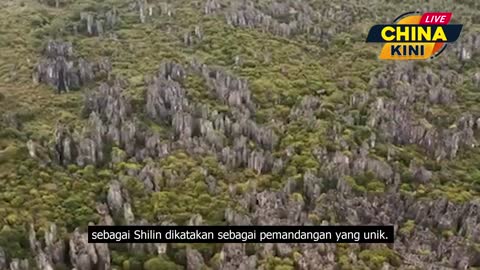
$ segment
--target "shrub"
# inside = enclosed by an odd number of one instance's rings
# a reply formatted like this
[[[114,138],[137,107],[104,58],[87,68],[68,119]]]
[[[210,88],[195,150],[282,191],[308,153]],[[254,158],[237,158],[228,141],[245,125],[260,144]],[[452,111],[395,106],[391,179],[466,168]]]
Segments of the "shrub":
[[[399,232],[402,234],[407,235],[411,234],[413,232],[415,225],[414,221],[412,220],[407,220],[403,225],[400,230]]]
[[[171,261],[163,257],[161,258],[153,258],[149,260],[144,263],[144,270],[178,270],[182,269],[182,268]]]
[[[131,259],[124,261],[122,265],[122,269],[125,270],[143,270],[141,262],[135,259]]]
[[[368,266],[374,269],[380,269],[385,261],[393,266],[398,266],[401,264],[401,260],[397,254],[393,250],[386,248],[379,248],[377,249],[369,249],[361,251],[358,256],[362,261],[366,262]]]

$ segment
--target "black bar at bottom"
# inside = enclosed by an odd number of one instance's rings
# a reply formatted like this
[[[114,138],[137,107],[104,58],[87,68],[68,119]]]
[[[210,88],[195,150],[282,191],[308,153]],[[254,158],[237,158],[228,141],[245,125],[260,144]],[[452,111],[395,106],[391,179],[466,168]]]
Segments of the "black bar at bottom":
[[[88,239],[89,243],[394,243],[394,226],[88,226]]]

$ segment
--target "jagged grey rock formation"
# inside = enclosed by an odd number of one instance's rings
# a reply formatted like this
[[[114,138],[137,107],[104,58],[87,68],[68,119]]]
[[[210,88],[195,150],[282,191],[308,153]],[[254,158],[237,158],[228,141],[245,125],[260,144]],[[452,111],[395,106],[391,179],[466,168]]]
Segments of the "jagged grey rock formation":
[[[107,226],[115,225],[113,218],[111,217],[108,205],[105,203],[97,203],[96,208],[97,212],[100,216],[101,218],[98,225],[109,225]]]
[[[97,90],[86,93],[84,111],[87,116],[92,113],[96,113],[101,117],[103,121],[117,125],[126,120],[130,117],[132,110],[129,98],[123,93],[122,81],[117,80],[112,84],[102,83]]]
[[[174,14],[174,10],[170,3],[165,2],[155,3],[150,3],[146,0],[135,0],[130,3],[130,9],[138,12],[139,17],[141,23],[146,23],[148,18],[154,16],[165,16],[172,17]]]
[[[15,258],[11,260],[10,265],[10,270],[29,270],[30,268],[30,264],[28,260],[29,259],[19,259]]]
[[[52,161],[48,148],[44,141],[40,142],[41,143],[31,140],[29,140],[26,145],[30,157],[40,162],[41,164],[46,165],[50,164]]]
[[[110,252],[108,248],[107,244],[88,244],[88,237],[86,233],[81,233],[77,227],[70,237],[69,246],[69,255],[71,264],[78,270],[91,270],[95,269],[102,270],[106,270],[111,269],[111,263]]]
[[[184,34],[183,39],[183,41],[186,46],[190,46],[195,45],[201,42],[204,36],[202,28],[199,26],[195,26],[195,29]]]
[[[186,252],[187,267],[185,268],[188,270],[193,270],[200,269],[205,265],[204,260],[200,252],[196,250],[189,247],[187,247]]]
[[[191,64],[193,69],[204,77],[215,96],[221,101],[231,106],[241,109],[243,113],[250,113],[255,110],[254,105],[251,99],[251,92],[248,86],[248,83],[245,79],[236,77],[219,68],[211,68],[204,64],[193,61]]]
[[[114,145],[120,147],[126,151],[127,155],[134,156],[137,154],[135,141],[137,141],[139,134],[138,127],[136,119],[132,117],[132,107],[130,99],[123,92],[122,81],[118,79],[111,84],[103,83],[97,89],[86,94],[84,110],[84,114],[89,116],[88,123],[80,134],[67,128],[64,124],[59,124],[55,133],[55,144],[53,148],[53,152],[56,162],[65,166],[74,163],[80,166],[93,165],[97,166],[103,164],[106,160],[107,150],[107,145]]]
[[[246,255],[245,244],[237,243],[232,243],[230,244],[224,244],[224,245],[220,254],[220,265],[219,269],[232,270],[237,269],[235,270],[240,270],[255,269],[257,266],[257,256],[250,256]]]
[[[468,33],[465,37],[459,40],[458,43],[454,44],[453,48],[453,52],[458,58],[463,63],[471,60],[475,53],[477,53],[480,45],[480,35],[477,34],[479,33]]]
[[[95,113],[92,113],[89,119],[89,124],[84,131],[84,135],[82,136],[75,132],[73,132],[63,124],[59,124],[55,132],[55,142],[52,150],[54,159],[57,163],[66,166],[70,164],[76,164],[80,166],[93,165],[100,165],[104,160],[104,153],[105,149],[104,144],[105,143],[104,138],[106,130],[101,121]]]
[[[225,15],[227,23],[235,27],[239,27],[256,28],[283,37],[290,37],[301,34],[305,34],[315,40],[328,44],[335,34],[346,31],[356,20],[359,15],[360,11],[350,4],[334,5],[330,3],[325,3],[320,9],[314,10],[308,3],[291,0],[282,2],[273,1],[265,5],[258,5],[252,2],[233,2]],[[204,12],[213,12],[213,5],[208,2]],[[343,24],[337,24],[333,22],[340,20],[346,22]]]
[[[245,116],[236,121],[215,111],[210,112],[207,108],[191,103],[186,96],[186,92],[180,84],[185,76],[185,69],[177,64],[165,63],[158,74],[151,82],[147,92],[146,101],[146,112],[151,118],[159,123],[167,123],[173,127],[175,140],[179,140],[181,144],[188,145],[206,142],[206,149],[210,148],[219,154],[224,162],[232,167],[247,166],[255,170],[259,173],[271,170],[273,162],[270,151],[277,145],[278,138],[272,130],[260,126]],[[249,99],[250,94],[246,82],[231,76],[218,70],[211,71],[206,65],[193,67],[210,80],[213,90],[217,92],[219,98],[224,101],[230,100],[230,105],[243,110],[250,111],[254,104]],[[255,151],[248,149],[246,138],[253,140],[266,151]],[[225,145],[223,136],[234,138],[234,149]]]
[[[54,145],[52,150],[55,161],[59,164],[66,166],[70,164],[74,163],[75,160],[78,154],[77,146],[76,141],[73,137],[70,130],[63,124],[59,123],[55,131],[55,138]]]
[[[395,100],[389,100],[379,97],[371,106],[368,124],[382,133],[382,137],[396,144],[417,144],[426,149],[430,156],[437,160],[452,159],[456,157],[460,147],[472,148],[476,146],[477,142],[474,135],[475,125],[475,117],[467,113],[462,116],[454,125],[449,128],[436,127],[426,119],[417,120],[416,114],[423,113],[428,108],[412,108],[409,104],[426,104],[418,101],[428,101],[432,103],[448,105],[454,102],[454,93],[449,89],[458,83],[458,75],[453,70],[442,74],[435,74],[428,69],[423,72],[417,72],[418,67],[413,64],[395,64],[390,66],[372,80],[373,86],[380,89],[389,89],[395,93]]]
[[[65,92],[72,90],[78,89],[82,86],[91,82],[95,79],[97,73],[105,72],[109,74],[111,67],[106,65],[104,60],[98,64],[90,62],[82,58],[76,58],[74,54],[72,44],[68,42],[50,40],[48,43],[46,48],[43,53],[43,57],[34,69],[33,77],[34,83],[45,83],[56,89],[58,93]]]
[[[216,111],[209,111],[207,107],[190,103],[181,84],[186,77],[186,69],[177,63],[165,62],[150,83],[147,91],[145,109],[148,116],[160,124],[167,124],[173,127],[173,138],[178,142],[174,145],[162,143],[156,133],[141,130],[133,117],[131,101],[123,92],[124,83],[117,78],[112,84],[102,83],[97,90],[88,92],[85,99],[84,114],[90,116],[88,124],[81,133],[69,130],[65,125],[59,125],[56,131],[56,137],[53,152],[56,162],[65,166],[74,163],[82,167],[88,165],[98,166],[106,161],[106,146],[112,144],[124,150],[128,157],[135,157],[142,161],[148,157],[158,157],[166,155],[174,148],[182,148],[199,153],[206,150],[218,154],[225,163],[232,167],[248,167],[259,173],[271,171],[274,161],[270,153],[280,141],[273,130],[259,125],[247,115],[239,114],[233,115],[233,119]],[[211,69],[203,64],[201,71],[208,80],[220,101],[226,102],[236,110],[252,112],[254,107],[246,81],[234,77],[218,69]],[[146,170],[142,178],[149,189],[159,189],[152,183]],[[254,141],[261,149],[255,150],[248,147],[248,140]],[[234,144],[230,147],[225,144],[225,138],[233,138]]]
[[[160,178],[161,174],[160,170],[157,168],[152,164],[147,164],[141,171],[139,175],[139,179],[143,182],[145,187],[147,191],[153,192],[155,191],[157,192],[161,190]]]
[[[419,200],[409,195],[400,195],[396,193],[388,193],[366,197],[354,195],[350,192],[344,193],[334,187],[323,187],[322,180],[312,173],[308,173],[305,178],[303,187],[297,186],[293,183],[287,184],[284,191],[275,192],[267,191],[260,192],[250,191],[234,198],[252,214],[252,224],[264,225],[268,224],[299,225],[308,225],[320,222],[324,224],[349,224],[353,225],[366,224],[392,224],[396,226],[397,240],[394,249],[400,253],[404,260],[418,267],[427,269],[437,261],[445,261],[445,267],[455,269],[478,265],[478,250],[467,244],[460,239],[470,239],[474,242],[478,241],[480,222],[478,214],[478,202],[474,201],[461,204],[451,203],[447,199],[429,200]],[[253,257],[277,256],[284,257],[296,250],[295,262],[299,269],[311,269],[316,266],[325,269],[334,269],[336,264],[335,257],[336,244],[282,244],[280,245],[262,245],[262,249]],[[236,245],[225,245],[221,258],[228,259],[228,263],[224,263],[222,267],[240,267],[241,261],[247,261],[240,244]],[[247,220],[248,216],[241,218],[240,214],[231,209],[226,212],[226,219],[233,225],[240,225],[242,220]],[[453,236],[446,239],[434,232],[438,230],[443,231],[458,231],[458,236]],[[409,220],[414,222],[415,226],[411,231],[402,229],[403,224]],[[359,259],[353,251],[349,256],[353,263]],[[235,249],[236,256],[230,257],[231,247]],[[315,194],[315,200],[307,198],[312,196],[308,194]],[[306,194],[305,201],[301,193]]]
[[[205,2],[204,9],[204,13],[208,15],[213,13],[220,9],[222,7],[219,1],[217,0],[208,0]]]
[[[57,228],[55,224],[51,224],[45,234],[44,240],[44,244],[38,241],[37,240],[35,230],[33,224],[31,224],[29,239],[32,252],[34,254],[36,261],[36,265],[41,269],[49,270],[53,270],[56,266],[65,265],[65,259],[64,255],[66,250],[64,244],[63,239],[59,239],[57,233]]]
[[[123,209],[124,199],[122,195],[121,185],[118,181],[114,180],[110,184],[107,197],[107,203],[109,207],[109,208],[115,216],[116,215],[123,214]]]
[[[155,79],[151,84],[147,92],[146,107],[147,114],[153,119],[160,121],[164,121],[168,123],[172,122],[175,114],[178,111],[182,111],[188,107],[188,101],[186,98],[184,89],[181,88],[180,84],[173,80],[159,79]]]
[[[91,12],[82,12],[80,15],[80,21],[73,26],[74,27],[73,31],[76,33],[80,33],[91,36],[101,36],[105,33],[114,30],[116,26],[120,20],[120,17],[117,9],[115,7],[105,12],[97,12],[99,13]]]
[[[47,5],[52,7],[59,8],[67,2],[64,0],[39,0],[39,2]]]
[[[82,59],[74,62],[73,57],[73,49],[71,44],[58,41],[50,41],[48,44],[44,54],[46,58],[42,59],[34,72],[34,81],[40,83],[46,83],[57,89],[58,92],[68,91],[72,89],[78,89],[83,84],[92,80],[93,78],[93,72],[91,64]]]

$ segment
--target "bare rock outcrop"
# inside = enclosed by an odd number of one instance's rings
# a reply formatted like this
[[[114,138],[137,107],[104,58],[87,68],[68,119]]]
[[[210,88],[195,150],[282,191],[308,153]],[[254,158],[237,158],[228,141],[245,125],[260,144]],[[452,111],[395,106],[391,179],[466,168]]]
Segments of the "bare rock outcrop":
[[[121,185],[118,181],[114,180],[110,183],[107,198],[107,204],[110,210],[114,215],[118,216],[123,213],[124,198],[123,198]]]
[[[192,31],[186,32],[183,37],[183,42],[185,46],[190,46],[195,45],[201,42],[204,36],[202,28],[199,26],[195,26],[194,30]]]
[[[148,19],[153,16],[165,16],[172,17],[174,14],[174,10],[170,3],[165,2],[155,3],[154,1],[140,0],[135,0],[130,3],[130,9],[138,12],[139,18],[141,23],[146,23]]]
[[[43,53],[43,57],[36,66],[33,73],[33,79],[35,83],[44,83],[56,89],[57,93],[66,92],[78,89],[82,86],[92,82],[96,77],[96,73],[109,73],[109,65],[105,65],[104,60],[97,64],[98,63],[92,63],[82,58],[77,58],[74,54],[72,44],[68,42],[50,40],[48,43]]]
[[[158,121],[164,121],[168,123],[173,121],[174,115],[178,112],[184,111],[189,106],[188,101],[186,98],[185,92],[178,82],[171,80],[157,79],[152,82],[148,90],[146,101],[146,111],[150,117]]]
[[[200,252],[196,250],[189,247],[187,247],[186,252],[187,267],[185,268],[188,270],[193,270],[200,269],[205,265],[204,260]]]
[[[52,7],[59,8],[66,4],[66,0],[39,0],[40,3],[45,4]]]
[[[245,244],[235,243],[230,244],[224,244],[224,245],[220,254],[220,265],[219,269],[232,270],[240,270],[255,269],[257,266],[257,256],[247,256],[245,249]]]
[[[433,233],[437,230],[446,231],[459,231],[459,224],[469,224],[465,227],[477,228],[469,231],[469,237],[478,237],[478,228],[479,221],[474,209],[478,209],[477,202],[469,202],[462,204],[453,204],[445,199],[433,200],[416,200],[412,197],[389,194],[376,196],[369,199],[360,197],[347,198],[337,192],[331,191],[321,196],[317,202],[317,206],[313,213],[319,217],[326,217],[336,212],[337,222],[343,224],[393,224],[399,227],[408,220],[412,220],[416,226],[412,228],[413,234],[404,230],[400,230],[400,234],[395,250],[408,257],[420,266],[425,267],[434,262],[441,260],[440,257],[446,257],[450,267],[456,268],[462,265],[473,265],[477,260],[471,255],[475,253],[472,248],[467,248],[463,254],[459,254],[453,251],[468,246],[457,237],[440,240],[443,236]],[[421,246],[423,250],[429,250],[429,254],[415,249]],[[327,201],[332,205],[334,209],[324,206]],[[438,243],[442,243],[441,248],[438,247]],[[406,231],[408,235],[401,235]]]
[[[66,43],[54,41],[50,41],[44,53],[45,58],[40,61],[34,72],[34,81],[38,83],[46,83],[55,88],[59,92],[68,91],[72,89],[77,89],[82,85],[92,80],[93,78],[93,68],[90,63],[82,59],[74,60],[73,49],[71,43]]]
[[[460,61],[464,63],[465,62],[472,60],[473,57],[477,54],[478,54],[478,49],[480,45],[480,35],[477,34],[479,33],[468,33],[465,38],[463,38],[456,43],[453,47],[454,52]]]
[[[296,1],[273,1],[265,5],[260,5],[253,2],[233,2],[225,15],[227,23],[235,27],[254,28],[280,36],[285,37],[292,37],[296,35],[305,34],[310,38],[321,42],[327,44],[333,39],[336,34],[348,31],[350,26],[363,16],[369,16],[368,7],[359,8],[350,3],[344,2],[335,5],[331,3],[326,3],[314,10],[308,3]],[[340,19],[345,23],[341,24],[334,23]],[[211,10],[206,8],[206,12]]]
[[[251,92],[249,88],[247,80],[234,76],[219,68],[212,68],[204,64],[198,63],[194,61],[192,64],[192,68],[197,72],[203,76],[215,96],[221,101],[230,106],[236,107],[240,109],[245,113],[249,113],[255,111],[254,105],[251,99]]]
[[[220,9],[222,7],[219,1],[217,0],[208,0],[205,2],[204,9],[204,13],[208,15],[213,13]]]
[[[106,270],[111,269],[111,264],[110,251],[108,248],[107,244],[88,244],[88,237],[86,233],[81,233],[77,227],[70,237],[69,246],[69,255],[71,264],[78,270],[92,270],[96,269],[101,270]]]
[[[15,258],[10,261],[10,266],[9,270],[28,270],[32,268],[30,268],[30,264],[28,260],[29,259],[22,259]]]
[[[151,81],[147,91],[146,100],[146,111],[148,116],[160,124],[165,123],[171,125],[173,129],[173,139],[178,141],[180,145],[195,152],[205,149],[210,150],[218,155],[224,163],[232,167],[249,167],[260,173],[271,171],[274,162],[271,153],[279,140],[276,134],[270,129],[257,124],[246,116],[237,116],[233,119],[228,116],[191,102],[187,99],[186,92],[180,84],[185,77],[185,69],[174,63],[165,63],[157,74]],[[245,82],[221,71],[213,71],[205,65],[195,65],[193,70],[200,71],[211,84],[212,90],[216,92],[221,100],[225,101],[225,95],[238,98],[237,102],[233,102],[230,97],[231,106],[248,111],[254,106],[249,97],[250,93]],[[247,139],[254,141],[262,150],[255,150],[247,147]],[[225,138],[233,138],[233,147],[225,146]]]
[[[65,166],[69,165],[74,163],[78,155],[77,140],[72,134],[72,131],[68,127],[61,123],[59,123],[55,131],[55,139],[52,151],[54,159],[58,164]]]
[[[455,102],[455,94],[452,90],[459,82],[459,74],[452,70],[448,71],[441,71],[436,73],[429,69],[424,69],[420,72],[421,67],[411,64],[398,64],[390,65],[370,82],[378,89],[390,89],[396,96],[391,100],[380,97],[371,105],[369,114],[368,125],[379,130],[381,135],[390,142],[401,145],[410,144],[416,144],[424,148],[434,160],[454,159],[461,147],[470,148],[475,147],[478,143],[475,138],[475,117],[467,112],[448,128],[436,126],[429,121],[427,117],[419,119],[418,115],[427,115],[428,110],[427,106],[428,102],[435,104],[448,105]],[[409,104],[421,104],[413,107]]]
[[[82,12],[80,15],[80,21],[74,25],[73,31],[76,33],[81,33],[90,36],[101,36],[110,31],[114,30],[120,19],[117,8],[113,8],[105,12]]]

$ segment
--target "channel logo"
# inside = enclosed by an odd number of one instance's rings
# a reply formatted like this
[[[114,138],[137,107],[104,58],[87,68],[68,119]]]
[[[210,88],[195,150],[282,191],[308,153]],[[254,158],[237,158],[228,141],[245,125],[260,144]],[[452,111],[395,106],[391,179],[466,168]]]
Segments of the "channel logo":
[[[448,44],[456,41],[459,37],[463,27],[461,24],[449,24],[453,13],[446,12],[429,12],[425,13],[415,12],[411,12],[400,15],[392,24],[382,25],[374,25],[369,31],[366,42],[369,43],[385,43],[378,58],[388,60],[423,60],[436,58],[447,48]]]

